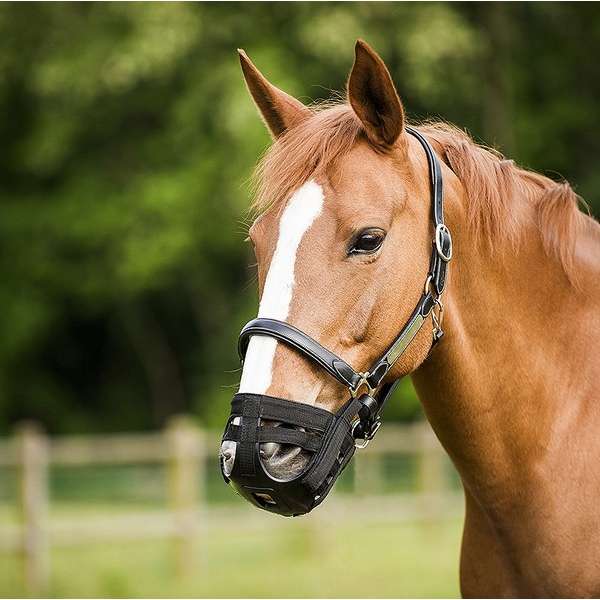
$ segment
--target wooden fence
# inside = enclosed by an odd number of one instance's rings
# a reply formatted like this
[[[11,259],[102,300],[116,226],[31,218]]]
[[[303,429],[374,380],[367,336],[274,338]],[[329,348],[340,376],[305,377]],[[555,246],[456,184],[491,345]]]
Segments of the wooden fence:
[[[209,527],[253,526],[253,515],[260,514],[241,503],[237,508],[208,507],[204,491],[206,461],[217,454],[219,436],[214,432],[203,432],[186,416],[172,418],[164,432],[151,433],[48,437],[36,423],[21,423],[12,438],[0,442],[0,467],[17,468],[19,485],[18,498],[19,520],[14,528],[4,527],[0,533],[0,551],[15,553],[21,557],[25,587],[30,594],[42,594],[47,591],[50,571],[51,546],[103,540],[109,541],[163,537],[172,538],[174,558],[179,574],[185,576],[192,568],[191,560]],[[407,454],[417,457],[418,487],[402,497],[377,497],[377,519],[390,519],[439,516],[443,512],[457,513],[460,509],[457,491],[450,488],[446,471],[447,459],[427,424],[419,423],[411,426],[387,425],[367,448],[357,453],[354,460],[354,494],[345,498],[335,493],[326,503],[327,509],[316,511],[328,522],[355,516],[360,502],[364,510],[364,497],[382,489],[382,457],[387,454]],[[163,464],[167,466],[166,487],[169,506],[160,511],[127,513],[99,518],[63,522],[49,517],[50,498],[48,473],[51,466],[129,465],[136,464]],[[256,519],[260,527],[282,521],[271,517],[269,521]]]

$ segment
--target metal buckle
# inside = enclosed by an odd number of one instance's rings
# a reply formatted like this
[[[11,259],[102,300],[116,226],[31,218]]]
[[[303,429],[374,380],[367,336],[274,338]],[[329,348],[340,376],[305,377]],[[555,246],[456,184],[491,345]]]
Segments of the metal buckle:
[[[449,230],[447,226],[443,223],[439,223],[436,227],[435,234],[435,244],[437,252],[440,258],[445,262],[451,261],[453,251],[452,238]],[[443,244],[443,237],[446,236],[449,242],[449,245],[447,253],[444,253]]]
[[[366,434],[364,438],[355,438],[355,446],[357,449],[361,449],[365,448],[374,437],[381,426],[382,422],[379,417],[372,425],[370,431]],[[352,431],[353,436],[356,428],[360,422],[358,419],[354,424]]]

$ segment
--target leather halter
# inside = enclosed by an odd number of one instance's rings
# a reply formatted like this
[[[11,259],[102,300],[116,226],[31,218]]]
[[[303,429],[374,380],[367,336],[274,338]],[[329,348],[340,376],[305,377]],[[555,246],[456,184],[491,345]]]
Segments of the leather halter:
[[[393,366],[402,355],[420,330],[428,316],[432,314],[434,325],[432,347],[444,336],[441,327],[442,304],[440,298],[445,288],[449,262],[452,257],[452,239],[448,227],[444,224],[443,203],[443,182],[440,164],[428,141],[417,130],[406,126],[406,131],[418,140],[426,153],[429,169],[432,203],[432,217],[435,230],[428,274],[425,281],[422,295],[408,320],[396,338],[384,354],[366,372],[358,372],[345,361],[302,331],[287,323],[275,319],[263,318],[256,318],[245,325],[239,336],[238,349],[240,357],[243,362],[251,336],[258,335],[272,337],[290,346],[317,364],[346,387],[354,399],[365,386],[369,395],[375,399],[377,405],[372,408],[373,416],[371,431],[364,431],[364,440],[371,439],[378,427],[378,415],[385,401],[396,383],[386,384],[376,393],[375,392]],[[439,315],[435,314],[434,307],[439,309]]]

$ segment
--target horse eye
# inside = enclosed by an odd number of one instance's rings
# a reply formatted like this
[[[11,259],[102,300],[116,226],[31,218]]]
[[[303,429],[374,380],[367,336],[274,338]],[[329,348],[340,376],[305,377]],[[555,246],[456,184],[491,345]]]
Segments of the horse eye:
[[[349,254],[371,254],[377,251],[381,246],[385,238],[386,233],[382,230],[377,228],[370,228],[362,231],[354,238],[349,249]]]

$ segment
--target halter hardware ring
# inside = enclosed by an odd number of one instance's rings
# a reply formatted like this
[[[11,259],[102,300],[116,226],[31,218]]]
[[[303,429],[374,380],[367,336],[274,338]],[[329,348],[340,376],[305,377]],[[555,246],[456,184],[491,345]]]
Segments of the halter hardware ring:
[[[451,260],[453,251],[452,238],[449,230],[447,226],[443,223],[438,223],[436,227],[435,234],[435,244],[438,256],[445,262],[449,262]],[[448,241],[448,250],[444,253],[443,243],[443,239],[445,236]]]
[[[350,394],[352,398],[358,398],[358,392],[366,385],[368,395],[372,395],[376,390],[371,386],[368,380],[371,374],[368,371],[359,373],[360,378],[355,387],[353,388],[349,388]]]
[[[363,438],[355,438],[355,443],[354,441],[355,448],[360,449],[366,448],[370,441],[372,440],[382,424],[381,420],[377,419],[374,423],[372,428],[367,435]],[[360,424],[360,420],[357,420],[353,425],[351,434],[354,438],[354,434],[356,427]]]
[[[433,287],[432,289],[433,275],[429,274],[426,279],[425,281],[424,288],[424,294],[426,294],[430,292],[430,291],[434,292]],[[435,298],[435,292],[433,295]]]
[[[444,313],[444,306],[440,298],[441,297],[438,297],[434,299],[434,304],[437,306],[438,310],[438,314],[437,319],[440,325],[442,324]]]
[[[442,332],[442,325],[444,313],[444,307],[439,297],[434,299],[434,308],[431,313],[432,314],[433,328],[434,339],[437,334]],[[436,306],[438,310],[438,314],[436,316],[435,310]]]

